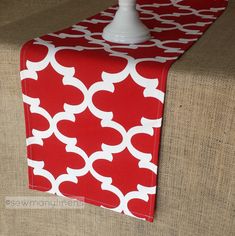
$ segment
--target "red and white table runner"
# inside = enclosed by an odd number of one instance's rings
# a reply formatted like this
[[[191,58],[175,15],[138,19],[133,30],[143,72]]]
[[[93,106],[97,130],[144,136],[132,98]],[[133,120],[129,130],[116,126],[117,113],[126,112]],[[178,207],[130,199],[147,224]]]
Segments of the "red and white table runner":
[[[140,0],[137,7],[142,20],[151,30],[152,39],[143,44],[133,45],[122,45],[114,44],[104,41],[101,36],[103,28],[111,21],[117,8],[111,7],[97,15],[66,29],[31,40],[22,47],[21,54],[21,75],[26,127],[29,174],[29,188],[44,191],[61,196],[82,199],[86,202],[149,221],[153,221],[156,199],[158,156],[167,74],[172,63],[176,60],[193,44],[224,10],[227,4],[227,0]]]

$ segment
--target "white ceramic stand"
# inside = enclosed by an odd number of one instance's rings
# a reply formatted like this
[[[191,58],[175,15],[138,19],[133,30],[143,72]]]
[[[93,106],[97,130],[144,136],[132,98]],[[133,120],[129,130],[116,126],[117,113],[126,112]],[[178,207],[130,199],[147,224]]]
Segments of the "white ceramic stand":
[[[136,0],[119,0],[119,8],[115,16],[113,21],[107,26],[105,28],[102,35],[105,40],[116,43],[125,44],[132,44],[141,43],[146,41],[150,38],[150,34],[148,28],[143,24],[139,18],[138,11],[137,13],[136,6]]]

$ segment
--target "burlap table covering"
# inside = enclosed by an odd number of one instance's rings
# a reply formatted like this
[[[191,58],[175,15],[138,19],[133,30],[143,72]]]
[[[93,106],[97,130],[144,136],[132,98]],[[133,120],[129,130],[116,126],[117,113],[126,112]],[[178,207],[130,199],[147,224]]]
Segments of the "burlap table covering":
[[[10,5],[11,1],[1,1],[0,52],[1,59],[0,66],[0,145],[1,171],[0,202],[1,210],[0,235],[70,235],[165,235],[169,236],[180,235],[228,236],[234,234],[234,197],[235,181],[234,177],[235,135],[235,123],[234,119],[235,105],[235,1],[230,1],[227,11],[220,18],[207,32],[171,69],[168,77],[162,141],[161,145],[158,202],[158,211],[157,216],[153,224],[122,216],[116,213],[104,210],[86,204],[85,209],[69,210],[11,210],[5,209],[5,196],[45,196],[45,194],[33,191],[27,190],[27,167],[25,155],[25,139],[22,100],[19,76],[19,56],[20,46],[25,40],[68,26],[105,8],[115,1],[100,0],[98,7],[96,1],[86,0],[69,1],[69,5],[64,1],[54,1],[38,3],[34,1],[21,5],[15,1],[17,12],[13,17],[3,10],[5,5]],[[29,13],[34,8],[33,13]]]

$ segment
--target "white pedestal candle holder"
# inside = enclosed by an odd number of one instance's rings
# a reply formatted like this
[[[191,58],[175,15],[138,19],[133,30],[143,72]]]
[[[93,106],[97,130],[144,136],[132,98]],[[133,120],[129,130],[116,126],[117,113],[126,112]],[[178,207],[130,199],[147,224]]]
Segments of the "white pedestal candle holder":
[[[141,43],[147,41],[150,37],[149,29],[143,24],[139,17],[139,15],[136,9],[136,0],[119,0],[119,8],[112,22],[104,28],[103,35],[102,35],[105,40],[116,43],[125,44],[134,44]]]

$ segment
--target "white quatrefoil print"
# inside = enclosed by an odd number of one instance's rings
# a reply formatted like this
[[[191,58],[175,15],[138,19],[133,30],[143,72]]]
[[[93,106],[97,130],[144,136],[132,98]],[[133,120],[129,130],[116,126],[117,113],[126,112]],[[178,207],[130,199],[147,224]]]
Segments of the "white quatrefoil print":
[[[141,19],[151,31],[151,39],[146,43],[134,45],[120,45],[107,42],[102,39],[102,32],[105,26],[111,22],[118,7],[111,7],[97,15],[63,30],[36,38],[24,44],[21,51],[21,75],[26,128],[29,175],[29,188],[80,200],[127,215],[152,222],[155,213],[159,148],[167,74],[170,67],[178,58],[198,40],[205,31],[222,13],[226,9],[227,1],[223,0],[209,0],[205,1],[193,0],[139,0],[137,6]]]

